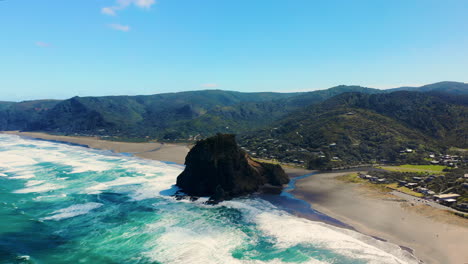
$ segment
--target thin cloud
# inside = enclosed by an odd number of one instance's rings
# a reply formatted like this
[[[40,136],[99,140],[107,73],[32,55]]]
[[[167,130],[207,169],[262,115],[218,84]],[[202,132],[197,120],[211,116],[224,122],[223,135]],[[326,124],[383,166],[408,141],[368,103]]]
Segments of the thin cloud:
[[[101,13],[112,16],[115,16],[116,14],[115,10],[111,7],[105,7],[101,9]]]
[[[207,84],[202,84],[202,87],[205,88],[214,88],[219,87],[219,85],[215,83],[205,83]]]
[[[36,46],[44,48],[50,47],[52,45],[49,43],[47,43],[39,41],[35,43]]]
[[[101,8],[101,13],[103,14],[112,16],[116,16],[117,12],[123,10],[132,5],[136,6],[136,7],[144,9],[148,9],[157,2],[154,0],[117,0],[115,4],[115,5]]]
[[[108,26],[113,29],[116,30],[126,32],[130,31],[130,26],[126,25],[116,24],[109,24]]]

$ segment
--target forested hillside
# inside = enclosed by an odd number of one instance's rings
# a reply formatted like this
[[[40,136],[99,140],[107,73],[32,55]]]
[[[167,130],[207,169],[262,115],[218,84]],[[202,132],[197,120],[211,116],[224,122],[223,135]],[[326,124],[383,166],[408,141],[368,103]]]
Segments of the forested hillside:
[[[425,92],[411,92],[373,89],[357,86],[339,86],[324,90],[300,93],[246,93],[217,90],[212,90],[137,96],[76,97],[65,100],[42,100],[19,102],[0,102],[0,130],[14,130],[37,131],[69,135],[94,135],[113,140],[134,140],[193,141],[210,136],[218,132],[240,134],[241,142],[260,157],[285,159],[286,161],[307,162],[316,156],[349,163],[385,160],[394,161],[410,158],[420,158],[413,155],[395,155],[402,149],[409,148],[424,151],[436,151],[452,146],[467,148],[467,123],[468,87],[465,83],[444,82],[415,88],[409,87],[398,88]]]
[[[403,162],[420,161],[424,158],[421,154],[444,151],[451,146],[463,148],[468,148],[468,108],[462,104],[456,104],[430,94],[414,92],[396,92],[388,94],[374,94],[348,93],[339,95],[321,103],[293,113],[281,120],[264,129],[242,136],[241,144],[258,157],[281,160],[286,162],[305,163],[319,163],[331,165],[364,163],[373,162]],[[406,149],[413,150],[407,154]]]
[[[148,138],[163,140],[188,140],[199,139],[220,132],[240,133],[257,129],[283,117],[293,111],[324,100],[341,93],[353,91],[357,92],[376,93],[381,90],[352,86],[340,86],[329,89],[304,93],[246,93],[216,90],[199,91],[139,96],[76,97],[61,101],[34,101],[10,104],[5,102],[0,109],[1,118],[0,130],[18,130],[41,131],[64,134],[78,134],[107,136],[122,140],[137,139],[144,140]]]

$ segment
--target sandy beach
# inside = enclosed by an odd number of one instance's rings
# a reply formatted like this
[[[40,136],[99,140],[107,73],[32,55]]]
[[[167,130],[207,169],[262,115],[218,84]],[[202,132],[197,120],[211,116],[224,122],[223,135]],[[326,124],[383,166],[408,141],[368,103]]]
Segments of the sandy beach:
[[[334,178],[342,175],[349,174],[349,172],[339,172],[337,173],[319,173],[296,181],[296,187],[291,193],[296,197],[308,202],[314,209],[351,226],[358,231],[368,235],[377,237],[414,250],[414,254],[420,259],[429,264],[468,264],[468,220],[453,215],[445,211],[424,205],[416,205],[399,197],[357,184],[340,181]],[[185,145],[158,143],[134,143],[107,141],[98,138],[88,137],[59,136],[42,133],[13,131],[4,133],[13,134],[32,138],[65,142],[83,145],[93,148],[113,151],[117,153],[130,153],[141,158],[173,162],[183,164],[190,147]],[[285,171],[293,178],[312,173],[314,171],[284,166]]]
[[[29,132],[8,131],[2,133],[19,135],[32,138],[64,142],[72,143],[86,146],[92,148],[106,150],[110,150],[117,153],[130,153],[137,157],[148,159],[171,162],[180,164],[184,164],[186,156],[189,150],[188,145],[178,144],[156,143],[141,143],[119,142],[102,140],[96,137],[82,137],[66,136],[50,135],[45,133]]]
[[[299,180],[296,185],[293,195],[310,203],[313,208],[350,225],[358,231],[368,235],[378,237],[399,245],[413,249],[415,255],[426,263],[433,264],[461,264],[468,263],[468,220],[453,215],[445,211],[424,205],[419,205],[406,201],[399,197],[354,183],[343,182],[335,178],[339,176],[349,174],[349,172],[342,173],[321,173]]]

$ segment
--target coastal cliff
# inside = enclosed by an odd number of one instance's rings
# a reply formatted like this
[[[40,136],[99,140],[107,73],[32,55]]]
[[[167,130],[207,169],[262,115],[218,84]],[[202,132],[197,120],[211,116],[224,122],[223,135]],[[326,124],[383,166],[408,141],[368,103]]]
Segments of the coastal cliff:
[[[235,139],[235,135],[229,134],[217,134],[217,135],[200,141],[191,149],[186,158],[185,163],[186,167],[184,171],[178,176],[176,185],[181,188],[184,193],[193,196],[210,196],[210,201],[217,202],[239,196],[252,193],[258,190],[262,185],[269,184],[279,187],[289,182],[289,178],[282,168],[278,165],[258,162],[251,159],[247,153],[238,146]]]

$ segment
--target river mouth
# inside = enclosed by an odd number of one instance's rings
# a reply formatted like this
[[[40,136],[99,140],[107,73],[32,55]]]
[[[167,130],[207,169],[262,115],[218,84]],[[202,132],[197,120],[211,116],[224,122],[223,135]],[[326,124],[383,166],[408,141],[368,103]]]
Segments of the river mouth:
[[[305,201],[295,197],[291,192],[295,189],[297,181],[305,178],[312,177],[318,172],[314,172],[299,176],[291,177],[290,181],[286,187],[279,194],[263,193],[255,194],[254,197],[258,197],[267,201],[273,204],[279,208],[288,212],[288,213],[314,221],[320,221],[337,227],[350,229],[354,230],[353,227],[318,211],[313,209],[309,203]]]

